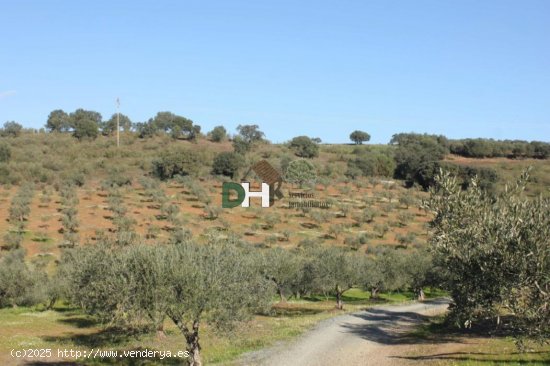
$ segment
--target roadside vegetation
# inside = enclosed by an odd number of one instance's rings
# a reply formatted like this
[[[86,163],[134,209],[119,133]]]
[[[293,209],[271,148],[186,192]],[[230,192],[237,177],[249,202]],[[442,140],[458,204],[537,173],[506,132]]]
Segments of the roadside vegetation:
[[[23,327],[37,331],[36,344],[67,344],[78,348],[98,344],[114,348],[165,347],[190,351],[190,365],[231,360],[244,352],[302,332],[320,319],[373,304],[417,300],[448,294],[454,301],[445,325],[465,330],[493,332],[513,338],[521,351],[547,343],[550,334],[549,301],[550,173],[547,143],[482,140],[449,140],[442,136],[396,133],[388,145],[365,145],[371,135],[359,130],[350,133],[350,145],[325,145],[316,137],[298,136],[281,145],[271,144],[257,125],[239,125],[233,136],[221,125],[204,134],[195,122],[170,112],[160,112],[146,122],[134,123],[122,115],[121,148],[115,147],[115,115],[105,122],[99,113],[82,109],[69,113],[57,109],[49,115],[44,132],[25,129],[15,122],[6,123],[0,134],[0,200],[5,204],[0,216],[3,239],[0,255],[0,308],[0,319],[21,319],[23,326],[0,331],[0,351],[27,342],[25,336],[15,339],[10,334],[32,334]],[[285,196],[268,210],[256,207],[221,210],[221,183],[230,180],[258,180],[248,167],[265,159],[283,175]],[[288,201],[308,201],[324,202],[325,207],[292,207]],[[44,333],[23,320],[27,315],[42,319]],[[520,178],[516,184],[503,185],[510,177]],[[74,322],[80,322],[82,332],[75,332]]]

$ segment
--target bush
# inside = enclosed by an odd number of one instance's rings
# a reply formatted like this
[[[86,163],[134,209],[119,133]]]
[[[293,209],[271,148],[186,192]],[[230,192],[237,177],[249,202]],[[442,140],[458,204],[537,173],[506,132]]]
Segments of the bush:
[[[319,147],[317,143],[316,143],[310,138],[306,136],[299,136],[294,138],[290,141],[289,146],[295,153],[297,156],[305,158],[312,158],[318,156],[319,152]]]
[[[220,142],[226,139],[227,137],[227,133],[226,129],[222,126],[215,126],[212,131],[208,134],[212,142]]]
[[[24,260],[24,252],[19,250],[10,253],[0,259],[0,295],[0,307],[10,306],[33,305],[45,300],[41,296],[40,286],[44,281],[45,275],[28,267]]]
[[[215,157],[212,170],[213,174],[228,176],[234,178],[239,170],[244,166],[244,158],[242,155],[235,152],[222,152]]]
[[[4,162],[4,163],[9,161],[11,157],[11,149],[9,145],[3,142],[1,143],[0,144],[0,162]]]
[[[434,164],[443,159],[447,151],[446,147],[439,141],[437,136],[414,134],[397,134],[392,137],[391,143],[397,143],[398,145],[395,155],[396,164],[395,177],[399,179],[404,179],[410,185],[417,182],[425,187],[428,183],[422,177],[422,171],[433,171]]]
[[[4,137],[17,137],[20,135],[23,128],[21,124],[17,123],[18,122],[10,121],[12,122],[8,122],[4,123],[3,128],[0,132],[0,135]]]
[[[385,154],[373,152],[363,152],[353,160],[348,161],[348,169],[345,174],[349,177],[356,178],[361,175],[370,177],[377,176],[382,176],[389,177],[393,175],[396,166],[394,159],[390,156]]]
[[[188,175],[196,176],[205,162],[203,156],[194,150],[184,149],[174,149],[163,152],[158,158],[153,161],[153,174],[163,180],[172,178],[177,175],[187,176]]]

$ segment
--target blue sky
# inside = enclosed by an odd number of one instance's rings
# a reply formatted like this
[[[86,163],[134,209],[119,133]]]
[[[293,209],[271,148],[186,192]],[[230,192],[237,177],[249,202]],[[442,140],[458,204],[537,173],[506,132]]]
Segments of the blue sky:
[[[0,0],[0,123],[13,119],[29,127],[43,127],[50,110],[61,108],[68,112],[80,107],[100,111],[106,120],[116,109],[115,99],[120,96],[122,111],[134,121],[145,121],[159,111],[168,110],[192,119],[206,130],[223,123],[232,133],[238,124],[258,124],[271,141],[280,142],[304,134],[330,142],[347,142],[350,131],[359,129],[369,132],[374,143],[387,143],[393,133],[411,131],[444,134],[451,138],[485,137],[550,141],[550,1],[469,1],[465,0],[447,1],[154,1],[8,1]]]

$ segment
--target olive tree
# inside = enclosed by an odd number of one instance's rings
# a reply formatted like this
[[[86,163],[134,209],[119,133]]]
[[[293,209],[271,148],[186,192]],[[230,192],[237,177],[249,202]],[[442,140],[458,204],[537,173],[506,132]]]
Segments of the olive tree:
[[[22,250],[14,250],[0,258],[0,307],[9,306],[15,307],[21,305],[31,305],[36,304],[42,301],[41,283],[45,277],[44,273],[26,264],[24,260],[25,252]]]
[[[280,247],[276,247],[271,249],[266,249],[263,253],[263,269],[264,276],[275,284],[281,302],[285,302],[288,295],[292,293],[292,289],[296,286],[300,270],[302,264],[298,255]]]
[[[291,182],[289,183],[298,184],[301,188],[306,183],[314,181],[317,178],[315,166],[310,162],[304,159],[298,159],[290,162],[287,168],[285,176],[286,181]]]
[[[70,278],[71,299],[88,313],[107,321],[137,319],[144,316],[155,325],[157,332],[162,333],[162,325],[165,317],[173,321],[185,339],[186,347],[190,354],[190,365],[202,365],[201,358],[200,334],[201,327],[205,322],[218,329],[230,329],[236,322],[247,319],[253,312],[263,309],[268,305],[273,286],[261,273],[257,256],[237,243],[213,239],[210,243],[200,245],[190,242],[155,247],[136,245],[116,249],[103,245],[98,245],[93,248],[80,248],[66,256],[67,278]]]
[[[505,308],[512,316],[509,325],[520,335],[542,340],[550,336],[550,319],[548,310],[550,306],[550,253],[548,242],[550,235],[550,199],[541,197],[529,199],[522,194],[530,174],[526,170],[515,184],[506,186],[503,192],[494,196],[480,188],[478,180],[474,178],[466,191],[461,188],[457,178],[441,171],[436,179],[437,185],[431,191],[430,199],[425,206],[434,213],[432,247],[436,261],[445,272],[446,285],[451,294],[454,304],[449,316],[457,325],[471,327],[474,322],[484,316],[492,316],[500,323],[500,309]]]
[[[343,301],[342,297],[344,292],[356,285],[360,280],[362,258],[357,255],[339,247],[324,247],[319,250],[316,256],[315,267],[315,271],[317,278],[318,290],[333,294],[336,298],[336,309],[343,309]]]

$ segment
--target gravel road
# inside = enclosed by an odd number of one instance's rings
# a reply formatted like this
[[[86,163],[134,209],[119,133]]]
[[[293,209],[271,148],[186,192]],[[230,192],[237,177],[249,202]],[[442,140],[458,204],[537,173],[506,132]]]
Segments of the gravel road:
[[[364,311],[335,317],[322,322],[290,344],[283,344],[270,348],[247,354],[237,363],[241,365],[284,366],[363,365],[383,366],[390,365],[407,365],[411,362],[399,357],[406,353],[414,350],[414,340],[405,336],[406,332],[429,317],[445,312],[448,305],[448,299],[438,299],[419,303],[413,303],[402,305],[372,307]]]

